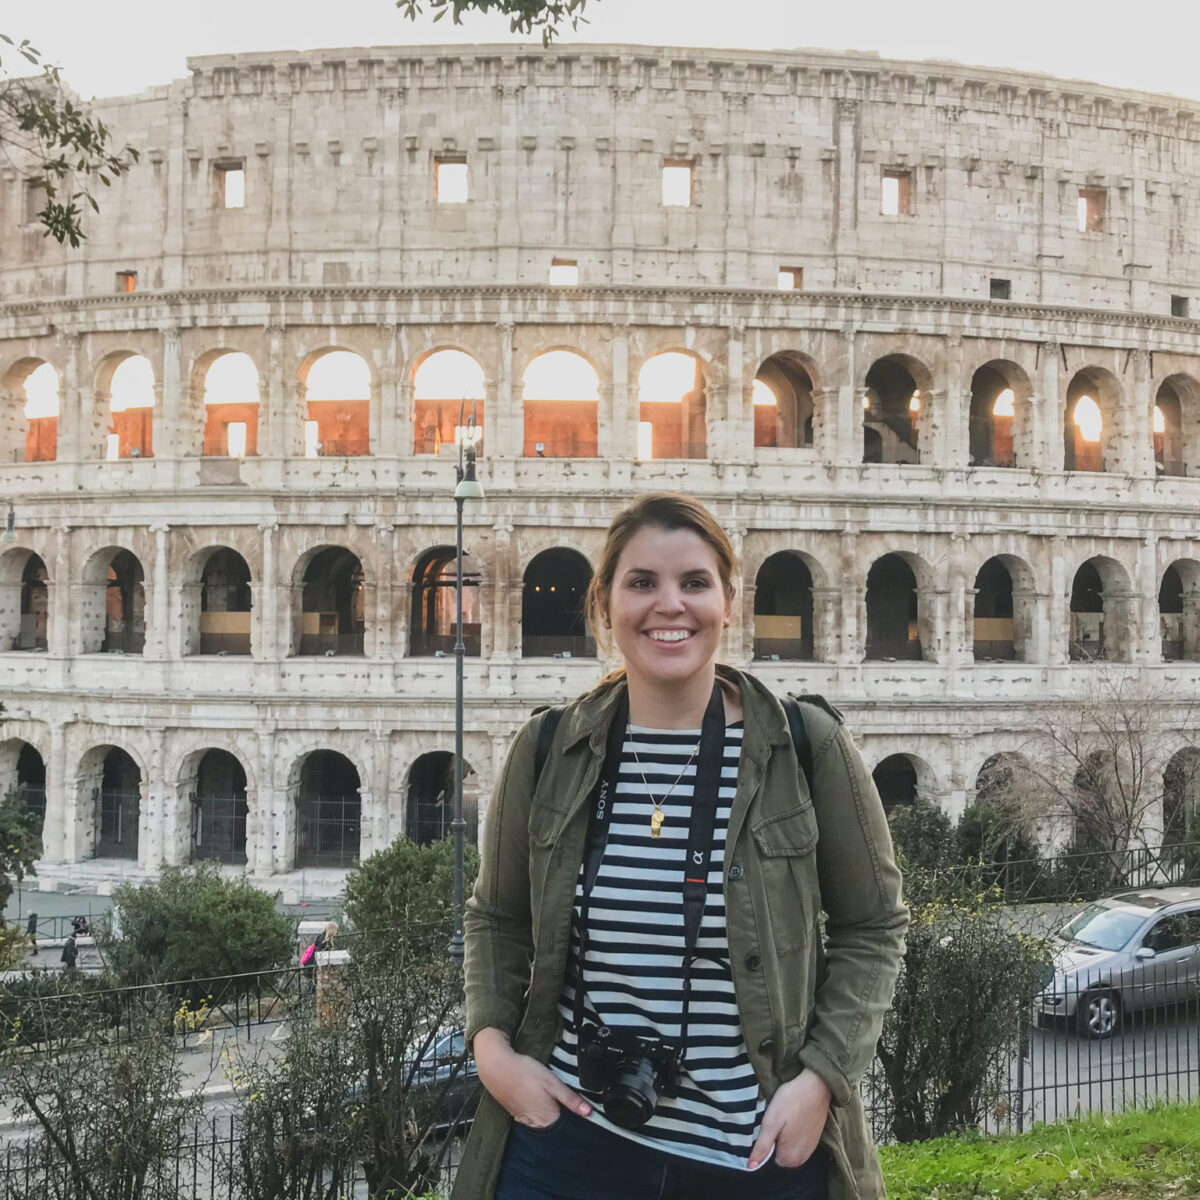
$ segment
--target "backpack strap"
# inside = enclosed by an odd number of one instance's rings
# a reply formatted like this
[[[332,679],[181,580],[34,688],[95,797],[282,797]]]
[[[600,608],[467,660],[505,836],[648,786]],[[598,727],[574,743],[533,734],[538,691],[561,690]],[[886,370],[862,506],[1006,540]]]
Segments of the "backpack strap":
[[[560,720],[564,712],[564,706],[553,706],[545,709],[538,730],[535,755],[533,786],[535,790],[550,754],[555,734]]]
[[[794,696],[790,694],[781,699],[786,714],[798,762],[803,773],[811,796],[814,790],[814,770],[812,744],[800,704]]]

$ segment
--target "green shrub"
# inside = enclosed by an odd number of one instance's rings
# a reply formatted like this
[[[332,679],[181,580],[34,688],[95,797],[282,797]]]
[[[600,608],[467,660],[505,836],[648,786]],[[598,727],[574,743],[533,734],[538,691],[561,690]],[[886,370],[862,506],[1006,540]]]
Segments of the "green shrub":
[[[1027,896],[1037,897],[1044,886],[1040,847],[1035,837],[1010,806],[994,802],[969,806],[964,812],[955,830],[956,854],[959,861],[978,865],[981,885],[985,888],[998,888],[1007,899],[1017,901]]]
[[[114,895],[114,923],[98,931],[108,966],[121,984],[186,981],[207,981],[225,976],[270,970],[287,963],[293,951],[292,923],[276,911],[275,898],[245,881],[224,876],[217,865],[210,863],[187,868],[166,867],[157,881],[139,885],[123,884]]]
[[[977,1127],[983,1115],[1007,1090],[1007,1072],[1013,1047],[1025,1031],[1033,995],[1046,978],[1051,959],[1049,941],[1021,932],[999,907],[953,900],[930,899],[915,905],[895,998],[885,1020],[877,1050],[889,1093],[892,1136],[904,1143]]]
[[[449,839],[422,846],[402,838],[367,859],[347,877],[342,909],[352,925],[357,939],[388,943],[403,939],[408,957],[422,962],[445,954],[453,931],[453,844]],[[464,895],[469,895],[478,870],[478,854],[473,846],[464,846]]]
[[[915,804],[898,806],[889,814],[889,827],[902,869],[930,872],[949,869],[957,863],[954,827],[950,819],[938,806],[919,799]]]
[[[52,971],[35,975],[15,976],[0,983],[0,1039],[15,1046],[50,1044],[72,1039],[84,1028],[110,1027],[116,1023],[116,1001],[111,982],[105,978],[81,973]]]

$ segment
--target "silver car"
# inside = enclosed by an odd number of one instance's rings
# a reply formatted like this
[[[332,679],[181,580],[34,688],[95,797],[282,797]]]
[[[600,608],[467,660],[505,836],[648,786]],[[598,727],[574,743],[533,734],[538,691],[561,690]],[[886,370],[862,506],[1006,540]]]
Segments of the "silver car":
[[[1055,935],[1054,976],[1037,999],[1040,1014],[1073,1019],[1080,1035],[1104,1039],[1119,1030],[1123,1013],[1193,1001],[1200,995],[1200,887],[1166,887],[1123,892],[1089,905]]]

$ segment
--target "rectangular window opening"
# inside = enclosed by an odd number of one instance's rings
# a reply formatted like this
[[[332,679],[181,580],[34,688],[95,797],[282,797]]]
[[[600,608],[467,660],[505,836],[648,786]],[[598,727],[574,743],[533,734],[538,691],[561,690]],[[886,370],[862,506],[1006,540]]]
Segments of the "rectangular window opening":
[[[1011,280],[1003,278],[993,277],[990,280],[990,298],[993,300],[1011,300]]]
[[[435,202],[443,204],[467,203],[468,198],[468,166],[465,158],[440,158],[435,161]]]
[[[240,458],[246,458],[247,436],[247,422],[228,422],[227,427],[227,452],[229,457]]]
[[[689,207],[692,202],[692,167],[690,163],[676,162],[668,162],[662,168],[662,206],[667,207]]]
[[[576,260],[563,258],[553,258],[549,272],[549,283],[554,286],[576,286],[579,282],[579,268]]]
[[[137,272],[130,270],[116,272],[116,290],[120,293],[132,293],[136,291]]]
[[[800,290],[803,286],[803,269],[799,267],[782,267],[778,269],[777,286],[778,290]]]
[[[1172,295],[1171,300],[1171,316],[1179,318],[1189,318],[1189,297],[1177,295]]]
[[[230,161],[214,163],[214,204],[219,207],[228,209],[245,207],[245,171],[242,161]]]
[[[1105,232],[1106,202],[1107,194],[1104,188],[1081,188],[1078,193],[1077,214],[1078,232],[1093,233]]]
[[[881,187],[881,214],[891,216],[910,215],[912,211],[912,175],[909,170],[890,170],[883,171]]]
[[[37,183],[27,183],[24,190],[25,205],[24,222],[28,225],[38,224],[40,220],[40,214],[45,207],[47,202],[46,191]]]

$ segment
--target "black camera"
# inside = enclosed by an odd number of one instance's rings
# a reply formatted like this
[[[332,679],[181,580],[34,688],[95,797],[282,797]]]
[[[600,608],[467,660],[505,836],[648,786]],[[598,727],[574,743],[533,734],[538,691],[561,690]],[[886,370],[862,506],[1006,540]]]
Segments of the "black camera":
[[[613,1028],[606,1025],[585,1024],[580,1030],[578,1044],[578,1073],[581,1090],[601,1095],[601,1103],[605,1116],[615,1124],[625,1128],[638,1128],[649,1120],[661,1095],[674,1093],[683,1069],[684,1049],[682,1045],[656,1036],[642,1036],[627,1030]]]

